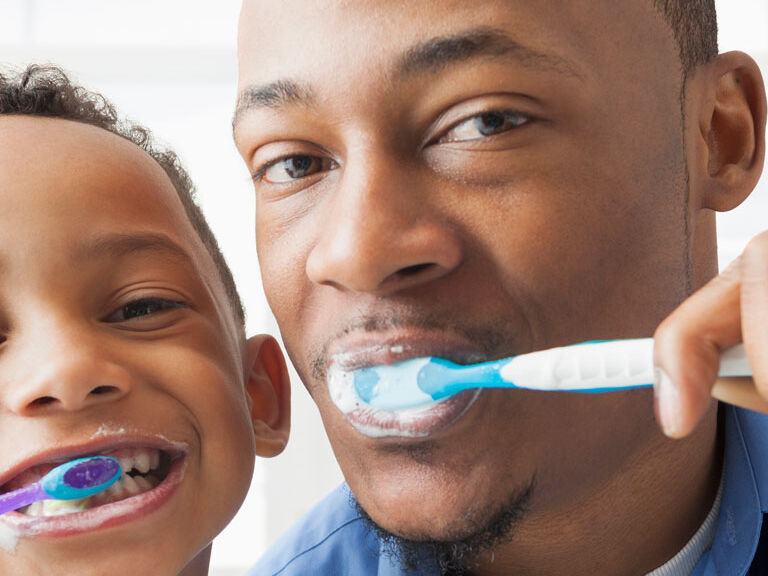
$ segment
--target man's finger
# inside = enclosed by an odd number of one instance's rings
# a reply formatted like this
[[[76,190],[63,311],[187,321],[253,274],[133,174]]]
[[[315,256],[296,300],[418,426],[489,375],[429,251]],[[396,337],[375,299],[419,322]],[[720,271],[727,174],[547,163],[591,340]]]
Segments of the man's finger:
[[[657,376],[655,385],[657,417],[665,433],[672,437],[682,437],[691,432],[703,415],[712,405],[710,392],[718,373],[720,352],[741,342],[741,295],[740,280],[742,263],[740,258],[727,269],[682,303],[658,328],[655,335],[654,358],[657,369]]]
[[[741,325],[744,344],[753,374],[755,386],[763,397],[768,398],[768,232],[764,232],[751,240],[741,257],[740,269]]]

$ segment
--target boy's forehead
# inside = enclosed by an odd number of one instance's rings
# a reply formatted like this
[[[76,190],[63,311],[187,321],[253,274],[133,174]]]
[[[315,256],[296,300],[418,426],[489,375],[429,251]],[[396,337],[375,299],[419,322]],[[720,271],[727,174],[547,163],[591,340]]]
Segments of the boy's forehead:
[[[121,209],[130,208],[123,218],[127,226],[130,218],[147,220],[181,230],[185,227],[183,211],[172,184],[160,166],[148,155],[131,142],[100,128],[68,120],[18,115],[14,116],[0,116],[0,146],[3,150],[0,160],[0,179],[4,192],[0,192],[6,205],[11,202],[28,206],[30,210],[37,206],[40,210],[40,218],[44,218],[46,213],[57,214],[53,210],[44,210],[52,205],[63,211],[58,213],[61,218],[72,211],[84,212],[87,208],[93,218],[118,215],[117,205],[121,205]],[[142,211],[139,202],[145,203]]]
[[[119,236],[143,238],[164,237],[187,253],[190,259],[204,263],[204,250],[194,231],[172,184],[163,170],[149,155],[132,143],[103,129],[68,120],[19,116],[0,116],[0,147],[4,152],[0,157],[0,202],[4,236],[12,234],[29,242],[56,243],[63,256],[67,252],[74,254],[83,246],[97,239]],[[24,243],[18,240],[11,244],[21,250]]]
[[[23,170],[25,165],[35,167],[28,174],[42,177],[53,170],[59,170],[66,165],[71,166],[57,177],[75,178],[83,175],[84,170],[89,169],[95,173],[98,167],[104,166],[102,178],[108,178],[111,173],[108,169],[118,169],[117,177],[129,170],[135,177],[154,181],[158,189],[166,187],[160,174],[162,170],[144,151],[125,139],[104,129],[84,123],[61,118],[53,118],[31,115],[0,115],[0,140],[3,144],[2,166],[6,168],[9,163],[17,163],[16,167]],[[26,159],[21,165],[16,162]]]

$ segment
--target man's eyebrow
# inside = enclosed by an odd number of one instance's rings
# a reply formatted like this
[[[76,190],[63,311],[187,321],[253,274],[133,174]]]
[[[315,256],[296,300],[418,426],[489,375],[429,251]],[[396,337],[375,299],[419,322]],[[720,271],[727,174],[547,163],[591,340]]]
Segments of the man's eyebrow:
[[[446,36],[436,37],[409,48],[400,59],[396,68],[400,76],[407,76],[428,72],[437,72],[450,65],[477,58],[514,58],[526,67],[550,69],[569,76],[580,77],[575,66],[570,60],[558,55],[541,51],[520,43],[500,29],[481,27]]]
[[[446,36],[435,37],[408,48],[395,63],[396,80],[420,73],[434,73],[454,64],[477,58],[513,58],[526,67],[553,70],[561,74],[578,78],[582,77],[573,62],[563,56],[538,50],[515,40],[502,30],[488,27],[479,27]],[[249,110],[262,108],[275,109],[296,104],[307,106],[314,102],[314,96],[310,87],[287,78],[263,85],[247,86],[239,95],[232,123],[234,131],[241,116]]]
[[[194,261],[190,254],[175,241],[165,234],[148,232],[142,232],[133,234],[115,233],[104,235],[85,242],[76,248],[75,255],[76,260],[88,260],[99,257],[107,257],[115,260],[127,256],[149,252],[154,252],[160,255],[194,267]]]
[[[311,105],[314,96],[309,88],[291,80],[283,79],[271,83],[246,87],[239,95],[232,123],[234,127],[243,113],[254,108],[269,108],[274,109],[283,107],[290,104],[296,104]]]

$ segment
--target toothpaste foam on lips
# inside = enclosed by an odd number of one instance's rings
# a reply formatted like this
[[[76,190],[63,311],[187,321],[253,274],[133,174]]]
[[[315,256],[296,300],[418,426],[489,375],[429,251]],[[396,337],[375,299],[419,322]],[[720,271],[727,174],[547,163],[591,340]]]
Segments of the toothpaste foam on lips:
[[[392,411],[377,409],[368,404],[359,396],[355,387],[355,370],[345,367],[344,355],[333,358],[328,369],[326,378],[330,396],[333,402],[353,427],[363,435],[374,438],[387,437],[398,437],[415,438],[429,436],[432,432],[449,424],[461,417],[478,396],[481,391],[477,390],[459,396],[437,401],[411,409]]]

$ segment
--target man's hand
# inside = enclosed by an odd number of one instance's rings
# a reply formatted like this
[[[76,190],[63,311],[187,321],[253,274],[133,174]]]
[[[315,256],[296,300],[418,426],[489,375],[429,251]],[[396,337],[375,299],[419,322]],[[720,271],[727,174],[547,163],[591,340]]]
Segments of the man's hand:
[[[681,304],[658,328],[655,335],[654,357],[657,369],[655,386],[657,418],[667,436],[679,438],[690,433],[708,408],[718,371],[720,352],[743,341],[752,370],[755,389],[768,407],[768,230],[752,239],[741,255],[724,271]]]

